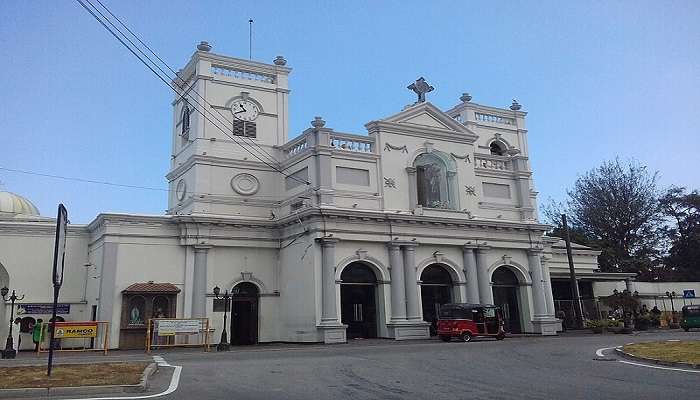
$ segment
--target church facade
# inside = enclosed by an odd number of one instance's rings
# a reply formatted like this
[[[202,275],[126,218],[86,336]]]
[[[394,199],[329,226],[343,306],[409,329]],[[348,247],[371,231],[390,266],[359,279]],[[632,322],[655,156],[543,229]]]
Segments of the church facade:
[[[559,239],[544,236],[548,227],[537,221],[537,198],[529,156],[525,113],[515,101],[508,109],[478,105],[465,93],[450,110],[441,110],[424,98],[432,88],[421,78],[409,87],[418,94],[418,101],[392,115],[366,123],[366,134],[337,132],[319,116],[312,119],[308,128],[290,140],[288,130],[289,72],[282,56],[267,64],[214,54],[206,43],[201,43],[174,83],[180,92],[173,99],[172,144],[168,209],[166,215],[100,214],[88,225],[69,225],[65,284],[59,301],[71,306],[64,319],[110,321],[110,347],[139,347],[141,331],[131,316],[209,317],[217,339],[222,329],[223,303],[214,293],[215,286],[233,294],[228,330],[232,344],[267,342],[344,342],[349,339],[375,337],[401,339],[429,338],[439,305],[450,302],[484,303],[502,306],[508,331],[553,335],[562,325],[555,315],[551,280],[569,273],[565,250]],[[52,265],[54,222],[25,206],[8,204],[0,215],[0,284],[27,293],[23,303],[48,303],[52,297],[48,266]],[[593,276],[597,267],[597,252],[582,246],[574,246],[574,260],[579,276]]]

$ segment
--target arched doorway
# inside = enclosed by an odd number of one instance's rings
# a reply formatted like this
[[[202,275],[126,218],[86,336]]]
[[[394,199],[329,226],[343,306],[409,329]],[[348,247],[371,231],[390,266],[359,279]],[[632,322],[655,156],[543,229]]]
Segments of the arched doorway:
[[[258,339],[258,309],[259,291],[256,285],[249,282],[243,282],[234,286],[232,290],[231,324],[230,328],[232,345],[249,345],[256,344]]]
[[[505,331],[512,333],[521,333],[520,310],[518,298],[519,294],[519,283],[516,274],[505,266],[501,266],[494,271],[492,275],[492,280],[494,304],[501,307],[504,319]]]
[[[376,286],[377,282],[376,275],[368,265],[356,262],[345,267],[341,274],[341,321],[348,326],[346,334],[348,338],[372,338],[377,336]]]
[[[452,302],[452,292],[453,282],[449,272],[443,266],[436,264],[432,264],[424,269],[420,276],[423,319],[430,323],[430,333],[432,336],[436,335],[436,325],[438,313],[441,305]]]

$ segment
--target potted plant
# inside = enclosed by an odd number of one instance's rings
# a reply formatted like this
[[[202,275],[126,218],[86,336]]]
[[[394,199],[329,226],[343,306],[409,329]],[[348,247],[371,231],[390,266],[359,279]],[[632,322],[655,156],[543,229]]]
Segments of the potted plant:
[[[585,326],[589,329],[594,333],[599,334],[606,332],[609,326],[613,325],[617,322],[606,319],[599,319],[597,320],[587,320]]]

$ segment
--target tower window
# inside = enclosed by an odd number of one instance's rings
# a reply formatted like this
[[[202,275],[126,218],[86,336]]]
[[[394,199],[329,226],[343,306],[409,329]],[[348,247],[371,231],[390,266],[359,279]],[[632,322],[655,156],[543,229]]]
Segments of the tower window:
[[[495,141],[493,141],[490,145],[490,154],[494,155],[503,156],[505,153],[504,145],[503,147],[499,142]]]
[[[185,106],[182,114],[181,131],[183,138],[187,139],[189,134],[190,120],[190,111],[188,106]]]
[[[234,118],[233,125],[233,134],[236,136],[242,136],[256,138],[256,123],[252,122],[242,121]]]

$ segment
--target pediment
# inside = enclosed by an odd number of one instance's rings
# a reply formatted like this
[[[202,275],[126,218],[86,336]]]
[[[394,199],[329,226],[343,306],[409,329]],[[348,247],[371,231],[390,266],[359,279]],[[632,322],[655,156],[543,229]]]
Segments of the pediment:
[[[399,124],[409,124],[415,126],[433,128],[441,130],[447,130],[465,133],[471,133],[465,126],[456,121],[448,115],[440,110],[429,102],[424,102],[410,107],[397,114],[384,119],[381,121]]]

